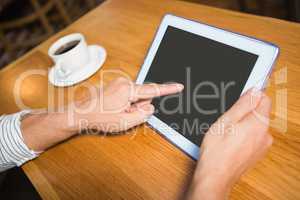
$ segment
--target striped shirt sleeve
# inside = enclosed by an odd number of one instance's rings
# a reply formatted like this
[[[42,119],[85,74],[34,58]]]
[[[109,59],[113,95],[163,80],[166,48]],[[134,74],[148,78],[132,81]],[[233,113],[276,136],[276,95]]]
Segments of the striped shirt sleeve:
[[[8,169],[16,166],[20,166],[26,162],[33,159],[39,155],[37,153],[29,149],[24,142],[20,127],[22,117],[31,111],[25,110],[20,112],[8,115],[4,115],[0,116],[0,172],[4,171]]]

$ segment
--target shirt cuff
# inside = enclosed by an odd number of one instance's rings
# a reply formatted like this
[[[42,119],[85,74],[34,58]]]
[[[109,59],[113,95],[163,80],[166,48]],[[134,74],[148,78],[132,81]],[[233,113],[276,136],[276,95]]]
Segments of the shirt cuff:
[[[0,157],[2,157],[4,163],[9,164],[13,164],[17,166],[21,166],[22,165],[28,161],[33,159],[37,157],[39,153],[29,149],[25,143],[24,142],[23,136],[21,132],[21,121],[23,117],[27,114],[31,112],[32,111],[26,110],[22,111],[14,114],[6,115],[0,117],[0,127],[2,134],[0,134],[0,147],[1,153]]]

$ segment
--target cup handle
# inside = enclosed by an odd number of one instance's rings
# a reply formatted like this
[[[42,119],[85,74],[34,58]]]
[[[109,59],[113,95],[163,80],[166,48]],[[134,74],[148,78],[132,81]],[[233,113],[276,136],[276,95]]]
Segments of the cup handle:
[[[61,65],[61,62],[63,61],[59,60],[56,62],[56,63],[55,67],[57,68],[57,72],[59,76],[59,77],[64,78],[68,77],[71,73],[71,71],[69,70],[64,69]]]

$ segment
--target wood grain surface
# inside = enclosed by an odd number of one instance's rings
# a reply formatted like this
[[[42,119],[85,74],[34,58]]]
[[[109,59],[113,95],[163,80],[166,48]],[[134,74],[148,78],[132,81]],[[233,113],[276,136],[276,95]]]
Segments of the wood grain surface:
[[[30,108],[45,108],[49,104],[55,106],[73,100],[67,95],[70,91],[76,93],[76,98],[85,94],[87,84],[97,84],[101,79],[107,82],[119,76],[115,73],[103,73],[108,70],[120,70],[127,74],[134,80],[143,62],[144,58],[162,18],[166,13],[170,13],[269,41],[278,45],[281,49],[281,53],[267,88],[267,93],[273,98],[272,123],[271,131],[275,139],[273,145],[265,159],[243,176],[232,192],[231,199],[278,199],[291,200],[300,199],[300,65],[300,25],[275,19],[249,15],[173,0],[107,0],[106,2],[46,41],[21,58],[0,71],[0,114],[16,112],[20,109],[17,105],[15,96],[19,80],[27,73],[20,85],[21,101]],[[132,130],[121,136],[104,137],[100,136],[78,136],[51,149],[43,154],[38,158],[24,165],[23,168],[43,199],[88,199],[126,199],[130,200],[139,199],[182,199],[191,179],[196,163],[172,145],[151,129],[144,125]],[[101,70],[89,79],[78,85],[68,88],[56,88],[48,84],[47,77],[47,71],[53,64],[47,55],[48,48],[55,40],[62,36],[74,32],[84,33],[89,44],[102,44],[108,52],[107,60]],[[30,75],[33,70],[40,75]]]

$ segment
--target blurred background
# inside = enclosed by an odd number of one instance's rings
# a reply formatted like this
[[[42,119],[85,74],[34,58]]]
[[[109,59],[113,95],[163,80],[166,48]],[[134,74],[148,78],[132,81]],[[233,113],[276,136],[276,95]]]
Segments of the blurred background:
[[[0,0],[0,69],[16,59],[38,44],[46,39],[53,34],[57,32],[106,0]],[[300,22],[300,0],[214,0],[183,0],[197,3],[204,4],[216,7],[255,14],[273,17],[296,22]]]
[[[45,40],[53,34],[59,31],[92,9],[104,2],[106,0],[0,0],[0,69],[5,67],[6,65],[15,60],[40,43]],[[277,18],[300,23],[300,0],[181,0],[232,10]],[[1,199],[35,199],[39,200],[40,198],[28,179],[23,172],[21,168],[15,168],[5,173],[0,174],[0,193]]]

